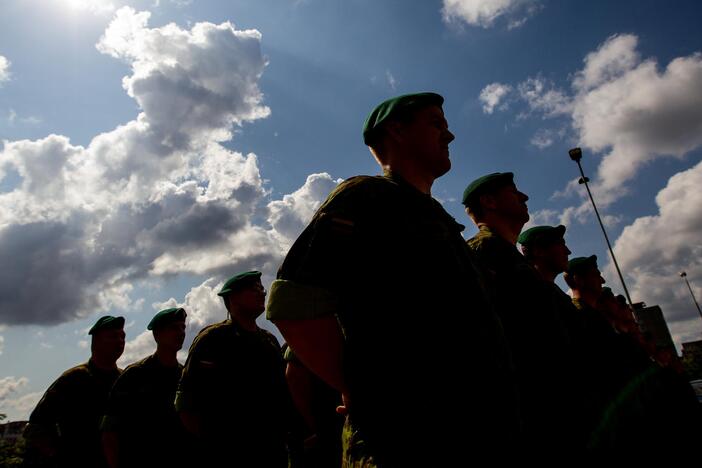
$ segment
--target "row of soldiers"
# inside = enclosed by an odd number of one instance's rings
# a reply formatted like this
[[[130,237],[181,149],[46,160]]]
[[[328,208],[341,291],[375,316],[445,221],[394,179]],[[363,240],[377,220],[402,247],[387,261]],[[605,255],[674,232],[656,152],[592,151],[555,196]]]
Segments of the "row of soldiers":
[[[374,108],[364,123],[363,138],[385,175],[346,179],[329,196],[289,251],[270,290],[267,306],[259,272],[245,272],[228,280],[219,293],[230,316],[226,321],[205,327],[193,341],[184,369],[175,358],[184,338],[186,312],[180,307],[159,312],[149,325],[158,346],[155,354],[119,372],[115,364],[124,347],[123,318],[104,317],[92,328],[92,357],[88,363],[67,371],[51,386],[31,416],[26,437],[44,455],[63,457],[63,466],[101,466],[103,458],[111,466],[195,466],[282,467],[287,466],[354,467],[457,466],[486,455],[496,460],[516,455],[615,449],[684,449],[700,437],[700,415],[694,395],[669,356],[662,355],[642,338],[629,308],[605,290],[595,256],[569,259],[564,226],[536,226],[521,232],[528,219],[527,196],[516,188],[513,173],[492,173],[469,183],[461,201],[480,232],[466,242],[460,233],[465,229],[430,196],[433,182],[451,168],[448,146],[454,140],[443,113],[443,97],[432,92],[390,98]],[[290,345],[283,355],[275,337],[257,326],[256,319],[265,310]],[[561,272],[573,295],[568,297],[553,281]]]

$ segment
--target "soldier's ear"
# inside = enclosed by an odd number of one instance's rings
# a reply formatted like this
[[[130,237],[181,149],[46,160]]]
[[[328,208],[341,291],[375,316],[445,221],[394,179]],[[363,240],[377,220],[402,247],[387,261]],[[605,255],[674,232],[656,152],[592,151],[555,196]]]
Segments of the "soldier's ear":
[[[404,134],[404,127],[402,123],[396,120],[392,120],[384,123],[383,128],[385,138],[399,142],[403,141],[405,137]]]
[[[483,211],[487,209],[495,209],[497,204],[495,196],[492,194],[486,194],[479,195],[479,203]]]

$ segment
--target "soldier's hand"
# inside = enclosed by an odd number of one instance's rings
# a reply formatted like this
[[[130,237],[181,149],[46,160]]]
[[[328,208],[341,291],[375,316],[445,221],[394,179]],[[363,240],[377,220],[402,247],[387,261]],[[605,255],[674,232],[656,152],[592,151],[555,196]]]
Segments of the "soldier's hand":
[[[336,412],[339,414],[343,415],[347,415],[349,411],[350,405],[350,401],[348,396],[345,392],[341,394],[342,398],[342,405],[341,405],[336,408]]]

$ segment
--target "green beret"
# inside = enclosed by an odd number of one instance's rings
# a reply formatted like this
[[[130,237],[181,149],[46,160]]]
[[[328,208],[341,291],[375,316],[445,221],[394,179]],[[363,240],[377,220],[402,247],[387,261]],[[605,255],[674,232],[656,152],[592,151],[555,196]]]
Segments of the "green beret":
[[[551,226],[537,226],[529,228],[520,234],[518,241],[522,245],[527,246],[539,243],[552,243],[562,239],[566,230],[566,226],[560,225],[555,227]]]
[[[223,297],[228,294],[234,292],[242,287],[251,283],[253,279],[260,279],[262,273],[258,271],[248,271],[236,275],[227,280],[218,294],[218,295]]]
[[[394,118],[406,116],[408,112],[412,111],[418,108],[434,105],[440,107],[443,105],[444,99],[441,95],[429,92],[408,94],[395,97],[387,100],[378,105],[368,116],[365,121],[363,127],[363,139],[365,144],[370,146],[375,136],[375,130],[383,123]]]
[[[469,184],[464,191],[462,201],[463,205],[468,206],[478,199],[479,196],[483,194],[488,193],[493,189],[507,185],[514,184],[513,180],[514,174],[510,172],[501,173],[497,172],[480,177]]]
[[[90,329],[88,333],[90,335],[92,335],[99,331],[107,329],[121,329],[124,327],[125,319],[124,317],[116,317],[107,315],[109,316],[104,316],[98,319],[94,325]]]
[[[566,271],[569,275],[577,274],[581,273],[591,267],[597,268],[597,259],[596,255],[593,255],[589,257],[578,257],[571,259],[568,263],[568,267]]]
[[[174,322],[186,320],[184,319],[188,316],[183,308],[170,308],[159,311],[152,319],[147,326],[147,330],[153,330],[162,326],[167,325]]]

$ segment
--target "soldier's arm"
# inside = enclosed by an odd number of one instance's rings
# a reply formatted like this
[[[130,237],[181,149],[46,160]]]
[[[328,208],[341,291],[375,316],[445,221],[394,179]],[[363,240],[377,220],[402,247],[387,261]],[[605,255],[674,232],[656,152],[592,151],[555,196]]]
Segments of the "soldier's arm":
[[[110,468],[119,468],[119,437],[117,432],[113,431],[102,431],[101,439],[103,451],[107,463]]]
[[[283,319],[274,321],[290,346],[304,365],[328,384],[342,393],[348,393],[342,369],[343,343],[343,336],[335,315],[303,320]]]
[[[333,192],[292,247],[279,271],[277,280],[272,284],[267,305],[267,316],[278,328],[301,362],[324,381],[347,397],[348,391],[343,371],[344,336],[337,317],[346,306],[341,299],[351,276],[356,275],[363,268],[355,252],[364,250],[368,234],[364,228],[367,219],[380,211],[372,200],[377,190],[375,179],[349,179]]]
[[[211,396],[211,390],[218,387],[215,376],[218,370],[216,355],[214,334],[204,336],[199,335],[192,344],[186,361],[178,387],[174,404],[183,425],[187,431],[197,437],[202,436],[202,419],[201,414],[203,406]]]
[[[46,457],[53,457],[57,454],[59,433],[58,425],[59,421],[59,411],[63,402],[61,400],[70,394],[71,381],[73,380],[70,374],[64,374],[57,379],[47,390],[31,414],[29,419],[29,423],[25,429],[23,434],[28,446]]]

